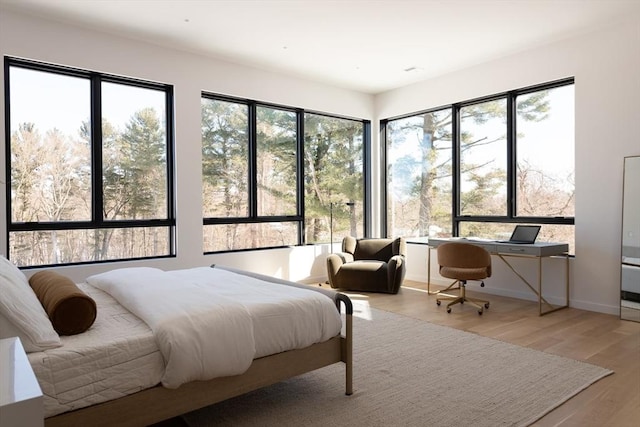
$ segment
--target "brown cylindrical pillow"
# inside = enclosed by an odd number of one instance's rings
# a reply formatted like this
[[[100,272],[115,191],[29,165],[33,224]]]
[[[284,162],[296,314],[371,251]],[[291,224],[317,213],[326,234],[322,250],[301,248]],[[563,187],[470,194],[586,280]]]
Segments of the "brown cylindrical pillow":
[[[68,278],[53,271],[45,270],[32,275],[29,281],[30,285],[46,311],[56,332],[61,335],[72,335],[84,332],[94,323],[97,311],[95,301],[79,289],[73,281]]]

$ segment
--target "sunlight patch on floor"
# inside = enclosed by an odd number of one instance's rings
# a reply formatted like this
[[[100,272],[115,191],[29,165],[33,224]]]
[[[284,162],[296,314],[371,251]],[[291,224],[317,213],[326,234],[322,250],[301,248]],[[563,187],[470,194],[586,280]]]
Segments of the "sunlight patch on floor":
[[[426,289],[421,289],[408,286],[404,285],[403,284],[402,289],[406,289],[410,290],[424,293],[428,293]]]
[[[369,298],[367,295],[359,294],[348,293],[348,295],[351,300],[353,307],[353,316],[361,318],[365,320],[372,320],[372,316],[371,309],[368,299]]]

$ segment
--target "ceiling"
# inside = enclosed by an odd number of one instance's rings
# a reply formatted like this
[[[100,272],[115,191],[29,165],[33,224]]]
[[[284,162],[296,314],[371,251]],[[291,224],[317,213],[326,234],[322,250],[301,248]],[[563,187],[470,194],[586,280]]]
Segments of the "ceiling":
[[[0,8],[21,12],[236,63],[368,93],[377,93],[468,67],[616,23],[631,14],[640,14],[640,0],[234,0],[0,0]]]

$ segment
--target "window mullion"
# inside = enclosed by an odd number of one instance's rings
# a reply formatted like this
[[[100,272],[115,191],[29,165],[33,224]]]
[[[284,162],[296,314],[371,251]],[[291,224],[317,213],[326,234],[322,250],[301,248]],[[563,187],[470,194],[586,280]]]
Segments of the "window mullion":
[[[103,185],[102,131],[102,103],[101,80],[99,75],[95,74],[91,76],[91,141],[92,163],[91,172],[92,176],[91,180],[93,188],[92,195],[92,222],[97,226],[104,222],[102,206],[104,202]]]
[[[389,175],[388,171],[389,159],[388,153],[389,149],[389,140],[388,136],[389,126],[388,127],[389,120],[381,120],[379,123],[379,134],[380,148],[379,152],[381,169],[380,169],[379,188],[383,189],[379,195],[380,208],[379,209],[380,219],[381,235],[384,236],[389,237],[389,233],[393,233],[388,224],[390,220],[389,215],[389,202],[390,198],[388,194],[390,190],[389,187]]]
[[[460,123],[460,114],[461,106],[458,104],[452,106],[452,170],[451,174],[452,178],[452,236],[459,236],[459,222],[458,218],[460,214],[460,209],[461,187],[460,183],[461,171],[461,146]]]
[[[372,212],[372,182],[371,177],[373,177],[371,159],[371,126],[369,122],[363,122],[363,148],[363,170],[364,196],[364,212]],[[371,222],[368,215],[364,215],[363,222],[365,237],[372,237],[372,231]],[[383,157],[385,163],[380,164],[386,164],[386,158]],[[386,203],[381,206],[386,206]],[[384,235],[386,237],[386,231]]]
[[[296,174],[297,196],[296,195],[297,215],[304,220],[298,222],[298,244],[302,245],[305,244],[305,220],[304,191],[305,193],[304,180],[304,137],[305,133],[304,124],[304,110],[300,109],[296,111],[296,135],[297,157],[296,165],[297,169]]]
[[[257,217],[258,210],[257,201],[257,120],[257,107],[256,103],[249,103],[248,120],[248,151],[249,155],[248,164],[248,199],[249,217],[253,218]]]
[[[507,142],[507,198],[507,217],[512,219],[516,216],[517,208],[517,199],[516,195],[517,189],[517,170],[516,135],[517,130],[515,121],[516,115],[516,95],[511,91],[507,96],[507,132],[506,136]]]

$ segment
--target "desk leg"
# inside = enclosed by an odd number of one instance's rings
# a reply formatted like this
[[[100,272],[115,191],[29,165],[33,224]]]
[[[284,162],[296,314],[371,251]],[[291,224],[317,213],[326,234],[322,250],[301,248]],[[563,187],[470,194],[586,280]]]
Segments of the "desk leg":
[[[570,293],[569,289],[570,277],[570,273],[569,268],[570,270],[569,258],[569,254],[567,253],[565,254],[566,266],[566,305],[568,308],[569,304]]]
[[[542,314],[542,261],[542,257],[538,257],[538,294],[539,312],[539,316],[543,315]]]
[[[542,297],[542,289],[540,284],[540,292],[539,299],[544,302],[552,308],[542,313],[542,307],[541,302],[539,308],[540,312],[540,316],[548,314],[569,307],[569,254],[565,252],[565,266],[566,270],[565,275],[565,304],[560,306],[554,307],[549,303],[545,301]],[[541,276],[541,266],[539,273]],[[539,280],[541,281],[541,277]]]
[[[531,283],[527,280],[519,273],[515,269],[505,258],[506,255],[500,254],[496,254],[511,270],[518,277],[532,290],[538,297],[539,311],[540,316],[568,307],[568,297],[567,302],[564,306],[555,307],[544,298],[542,294],[542,257],[538,257],[538,283],[537,290],[533,287]],[[545,304],[551,308],[551,309],[543,312],[542,309],[543,304]],[[568,290],[568,275],[566,285]]]

